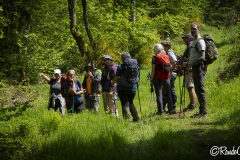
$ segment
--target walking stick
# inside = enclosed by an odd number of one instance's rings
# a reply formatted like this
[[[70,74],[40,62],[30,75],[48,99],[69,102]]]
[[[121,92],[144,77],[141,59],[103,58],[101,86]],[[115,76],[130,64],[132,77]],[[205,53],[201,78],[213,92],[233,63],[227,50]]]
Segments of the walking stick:
[[[185,108],[185,99],[186,101],[185,96],[185,69],[184,67],[184,72],[183,83],[182,88],[183,86],[183,105]]]
[[[180,72],[179,75],[179,80],[180,94],[180,110],[179,117],[180,119],[180,115],[182,112],[184,117],[185,115],[184,111],[183,113],[182,111],[182,107],[185,106],[185,69],[184,67],[183,80],[182,84],[181,86],[180,76]],[[184,101],[183,98],[183,93],[184,95]]]
[[[150,93],[151,91],[150,98],[150,115],[152,115],[152,108],[151,110],[152,106],[152,101],[153,91],[154,93],[153,85],[151,85]]]
[[[74,113],[74,95],[73,95],[72,108],[72,113]]]
[[[180,78],[180,74],[178,75],[179,79],[179,83],[180,95],[180,107],[179,118],[182,111],[182,87]],[[180,71],[179,70],[179,72],[180,72]]]
[[[117,100],[116,91],[115,93],[113,89],[115,88],[112,87],[113,94],[112,98],[114,103],[114,109],[116,118],[118,118],[117,112],[117,108],[116,101]]]
[[[142,120],[142,116],[141,107],[140,101],[139,88],[139,84],[137,83],[138,96],[140,109],[141,117]]]

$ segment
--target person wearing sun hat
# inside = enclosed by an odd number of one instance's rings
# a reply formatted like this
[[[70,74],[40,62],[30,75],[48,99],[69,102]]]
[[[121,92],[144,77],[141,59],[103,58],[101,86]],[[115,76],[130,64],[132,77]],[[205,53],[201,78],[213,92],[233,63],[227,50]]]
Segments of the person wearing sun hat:
[[[86,69],[87,74],[84,77],[84,79],[82,85],[85,90],[85,106],[89,111],[93,111],[97,112],[100,104],[100,87],[101,75],[97,72],[95,72],[95,68],[96,69],[93,63],[88,63],[87,66],[85,66],[87,70]]]
[[[64,114],[65,99],[63,97],[61,93],[61,70],[59,69],[55,69],[53,73],[55,78],[50,78],[46,75],[42,73],[39,73],[40,77],[44,78],[45,82],[46,80],[50,86],[50,95],[49,100],[48,107],[49,111],[50,109],[54,109],[54,111],[57,111],[59,109],[62,114]]]
[[[103,103],[104,107],[104,111],[108,114],[113,115],[116,117],[118,117],[118,109],[116,101],[117,95],[116,85],[114,86],[111,85],[111,82],[116,74],[117,68],[117,67],[118,66],[114,65],[112,56],[108,55],[105,55],[104,57],[105,65],[104,69],[103,69],[101,81],[102,91]],[[116,97],[115,99],[113,98]]]

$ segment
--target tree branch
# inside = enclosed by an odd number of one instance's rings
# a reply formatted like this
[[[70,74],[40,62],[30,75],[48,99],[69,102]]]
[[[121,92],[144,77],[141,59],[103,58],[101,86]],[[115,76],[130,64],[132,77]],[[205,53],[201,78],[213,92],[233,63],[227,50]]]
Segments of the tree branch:
[[[68,0],[68,8],[69,12],[70,26],[70,31],[72,35],[76,42],[80,52],[83,57],[85,53],[85,48],[83,36],[82,37],[81,33],[77,27],[76,20],[76,13],[75,4],[75,0]]]
[[[83,19],[86,31],[89,39],[91,43],[92,49],[95,50],[96,50],[96,45],[93,38],[91,31],[88,24],[87,9],[87,4],[86,0],[82,0],[83,12]]]

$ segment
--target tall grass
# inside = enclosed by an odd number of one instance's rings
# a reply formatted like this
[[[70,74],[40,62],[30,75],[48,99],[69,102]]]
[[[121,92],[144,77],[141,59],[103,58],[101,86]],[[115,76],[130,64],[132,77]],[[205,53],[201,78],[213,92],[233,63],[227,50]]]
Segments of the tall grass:
[[[28,109],[19,116],[10,118],[6,122],[3,118],[0,122],[0,159],[29,159],[44,160],[93,159],[107,159],[122,160],[129,159],[134,160],[157,159],[234,159],[239,157],[229,156],[223,156],[211,157],[210,152],[211,146],[227,146],[229,151],[234,146],[238,147],[240,143],[239,134],[240,113],[239,104],[240,77],[233,79],[228,83],[216,83],[218,67],[224,67],[224,58],[221,54],[225,52],[224,45],[220,48],[220,55],[219,59],[208,67],[205,86],[207,97],[208,117],[200,119],[191,119],[189,116],[199,111],[198,109],[184,114],[159,116],[155,116],[156,106],[155,95],[151,95],[149,82],[146,77],[151,68],[146,68],[141,70],[141,79],[139,87],[139,94],[137,93],[134,101],[141,120],[137,123],[130,122],[122,119],[121,108],[119,101],[118,106],[120,115],[118,119],[104,113],[102,103],[97,114],[85,110],[80,114],[66,115],[62,116],[57,112],[47,110],[48,96],[49,87],[47,84],[35,86],[31,86],[33,90],[38,91],[35,101],[31,102],[32,107]],[[223,43],[219,40],[224,39],[218,34],[218,30],[210,28],[207,30],[214,34],[218,43]],[[179,99],[179,87],[181,86],[183,77],[179,77],[175,82],[177,94]],[[186,90],[185,103],[187,105],[189,101],[187,92]],[[180,104],[178,99],[177,105],[178,112]]]

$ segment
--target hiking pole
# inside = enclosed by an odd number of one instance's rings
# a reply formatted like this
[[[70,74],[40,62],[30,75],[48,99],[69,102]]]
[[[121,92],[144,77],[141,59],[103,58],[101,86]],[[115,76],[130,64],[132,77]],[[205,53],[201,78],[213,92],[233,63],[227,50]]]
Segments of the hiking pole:
[[[183,86],[183,97],[184,95],[183,99],[184,97],[183,101],[183,105],[185,108],[185,83],[186,85],[185,80],[186,82],[185,76],[186,68],[184,68],[184,72],[183,83],[182,88]],[[183,113],[184,115],[186,114],[184,113]]]
[[[115,88],[112,87],[113,94],[112,98],[114,103],[114,109],[116,118],[118,118],[117,112],[117,108],[116,103],[117,98],[116,91],[115,93],[113,89]]]
[[[180,115],[182,111],[182,89],[180,77],[180,73],[178,76],[179,78],[179,82],[180,96],[180,108],[179,117],[180,119]]]
[[[152,104],[152,100],[153,92],[154,92],[153,85],[151,85],[150,94],[151,92],[150,97],[150,115],[152,115],[152,108],[151,110],[152,106],[151,108]]]
[[[142,116],[141,107],[140,101],[139,88],[139,84],[137,82],[137,85],[138,97],[140,109],[141,117],[142,120]]]
[[[186,68],[184,68],[183,72],[184,70],[183,75],[183,79],[181,93],[181,102],[182,106],[186,107],[185,106],[185,74]],[[183,116],[185,116],[185,114],[183,111]],[[181,88],[181,84],[179,82],[179,84]],[[184,97],[183,98],[183,96],[184,96]],[[183,100],[182,101],[182,99],[183,99]]]
[[[72,100],[73,98],[72,105],[72,113],[74,113],[74,94],[73,96]]]

